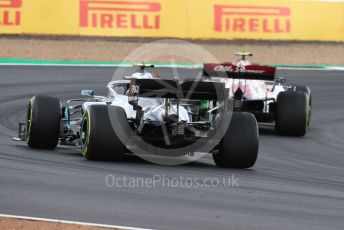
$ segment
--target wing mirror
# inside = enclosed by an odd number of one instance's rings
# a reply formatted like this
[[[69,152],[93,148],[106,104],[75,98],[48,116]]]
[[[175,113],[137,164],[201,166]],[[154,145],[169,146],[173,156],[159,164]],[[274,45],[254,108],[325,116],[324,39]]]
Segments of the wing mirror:
[[[272,88],[271,91],[272,93],[275,89],[275,86],[281,84],[286,83],[286,78],[282,77],[276,77]]]
[[[94,90],[81,90],[81,95],[84,96],[88,96],[93,97],[94,95]]]

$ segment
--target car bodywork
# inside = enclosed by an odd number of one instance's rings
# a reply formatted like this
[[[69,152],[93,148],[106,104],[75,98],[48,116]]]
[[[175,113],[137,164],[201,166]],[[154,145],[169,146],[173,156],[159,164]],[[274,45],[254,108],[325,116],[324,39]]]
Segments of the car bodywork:
[[[234,98],[234,111],[245,111],[254,114],[258,122],[265,123],[274,123],[276,119],[276,109],[277,97],[281,92],[292,91],[296,91],[297,86],[285,84],[287,80],[283,77],[276,77],[276,67],[268,66],[264,66],[256,64],[251,64],[246,58],[246,56],[252,56],[252,54],[243,52],[235,54],[242,57],[238,61],[230,63],[206,63],[203,68],[204,72],[204,76],[207,76],[211,78],[221,76],[221,80],[226,83],[226,87],[229,91],[229,97]],[[311,91],[309,87],[303,87],[311,104]],[[294,111],[290,111],[291,114]]]
[[[139,65],[140,71],[130,76],[126,76],[121,80],[110,81],[107,85],[108,94],[106,97],[94,95],[94,90],[82,90],[81,94],[84,98],[73,99],[67,100],[61,111],[60,144],[65,145],[80,145],[80,129],[83,114],[89,106],[96,105],[120,106],[124,109],[129,123],[136,134],[147,141],[159,146],[176,147],[186,145],[208,135],[208,131],[214,126],[215,118],[214,114],[223,109],[228,97],[223,82],[195,81],[179,82],[176,80],[169,80],[156,78],[149,72],[145,69],[154,67],[150,65]],[[19,123],[19,140],[26,140],[26,123]],[[201,104],[200,100],[212,101],[204,112],[199,108]],[[161,124],[166,124],[166,128],[167,134],[161,129]],[[166,141],[166,135],[169,135],[169,141]],[[189,93],[191,87],[193,87],[192,93]]]
[[[19,137],[13,139],[26,141],[29,146],[36,148],[55,148],[58,141],[63,145],[72,145],[81,146],[83,155],[88,159],[95,159],[94,155],[102,151],[107,144],[112,147],[106,151],[114,152],[116,148],[109,136],[115,136],[117,145],[122,145],[122,151],[131,151],[139,147],[134,141],[139,139],[154,146],[165,149],[178,149],[172,155],[183,155],[198,151],[212,152],[215,163],[220,166],[245,168],[253,166],[257,158],[259,137],[257,122],[271,122],[278,121],[276,106],[279,96],[293,87],[282,85],[284,78],[275,78],[276,67],[251,65],[243,58],[247,55],[242,55],[243,59],[236,64],[229,63],[217,64],[208,63],[204,65],[202,78],[197,80],[164,79],[154,76],[145,69],[155,66],[143,64],[137,66],[139,71],[120,80],[111,81],[107,84],[108,96],[95,96],[93,90],[81,90],[82,98],[69,100],[61,107],[57,98],[46,96],[33,97],[29,104],[26,123],[19,123]],[[48,117],[44,117],[44,107],[48,107],[57,112],[50,115],[55,118],[50,121]],[[108,112],[113,109],[122,114],[114,123],[110,123],[112,115]],[[54,127],[59,123],[59,130],[52,130],[56,135],[40,125],[42,119],[47,126]],[[116,130],[118,123],[127,125],[124,132],[118,134]],[[92,119],[102,127],[95,132],[90,123]],[[305,114],[303,105],[299,117],[303,127]],[[187,151],[182,152],[178,150],[196,143],[198,144]],[[91,141],[98,138],[98,146],[101,141],[103,146],[95,148],[97,141],[89,147]],[[286,95],[288,108],[293,105],[290,95]],[[127,131],[132,133],[125,140],[118,138],[123,134],[127,135]],[[288,127],[288,122],[294,122],[287,119],[287,123],[278,124],[282,127]],[[296,135],[304,135],[304,130],[297,130]],[[303,93],[295,96],[302,96],[301,100],[307,96]],[[50,105],[49,101],[53,102],[54,106]],[[199,146],[209,146],[203,149]],[[44,139],[48,144],[44,146]],[[47,133],[48,138],[42,134]]]

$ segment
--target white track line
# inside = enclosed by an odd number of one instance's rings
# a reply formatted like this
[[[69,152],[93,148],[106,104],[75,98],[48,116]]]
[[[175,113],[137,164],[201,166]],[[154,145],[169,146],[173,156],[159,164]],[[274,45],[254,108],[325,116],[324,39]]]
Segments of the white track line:
[[[0,214],[0,217],[8,218],[12,218],[25,220],[34,221],[41,221],[53,223],[71,224],[80,225],[94,227],[106,228],[113,229],[135,230],[153,230],[151,229],[141,228],[124,226],[114,225],[108,225],[92,223],[82,222],[72,221],[53,219],[40,218],[34,217],[22,216],[14,215]]]

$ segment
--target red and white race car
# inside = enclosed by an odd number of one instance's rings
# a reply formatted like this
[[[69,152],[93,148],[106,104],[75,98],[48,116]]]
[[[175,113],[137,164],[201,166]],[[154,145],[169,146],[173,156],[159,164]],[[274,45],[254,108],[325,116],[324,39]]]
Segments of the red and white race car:
[[[242,58],[232,63],[223,63],[219,64],[213,63],[206,63],[203,68],[204,76],[213,79],[218,78],[226,83],[226,88],[228,88],[230,97],[234,98],[234,111],[245,111],[254,114],[258,122],[263,123],[274,123],[276,132],[281,135],[300,136],[304,136],[309,129],[311,116],[311,91],[308,86],[296,85],[285,85],[286,79],[281,77],[276,77],[276,67],[256,65],[252,65],[245,57],[253,55],[250,53],[236,53]]]

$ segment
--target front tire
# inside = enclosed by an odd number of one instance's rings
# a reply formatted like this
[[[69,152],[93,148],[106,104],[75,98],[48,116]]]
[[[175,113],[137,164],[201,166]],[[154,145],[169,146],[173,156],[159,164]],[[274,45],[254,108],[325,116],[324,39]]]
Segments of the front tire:
[[[81,142],[82,154],[86,159],[91,160],[120,160],[124,158],[124,155],[127,150],[125,146],[117,135],[113,128],[109,115],[109,109],[111,114],[115,115],[116,123],[126,127],[126,124],[128,124],[126,114],[123,108],[117,106],[97,105],[91,105],[84,112],[82,121],[80,135],[81,133],[80,142]]]
[[[242,168],[248,168],[252,167],[255,163],[257,158],[259,146],[259,135],[257,122],[253,114],[245,112],[234,112],[231,119],[231,122],[228,129],[222,139],[219,145],[219,152],[213,154],[213,158],[216,165],[221,167]]]
[[[28,106],[26,128],[26,142],[30,147],[35,148],[50,149],[54,149],[57,145],[59,137],[61,115],[60,102],[58,98],[47,96],[41,95],[32,97]]]

